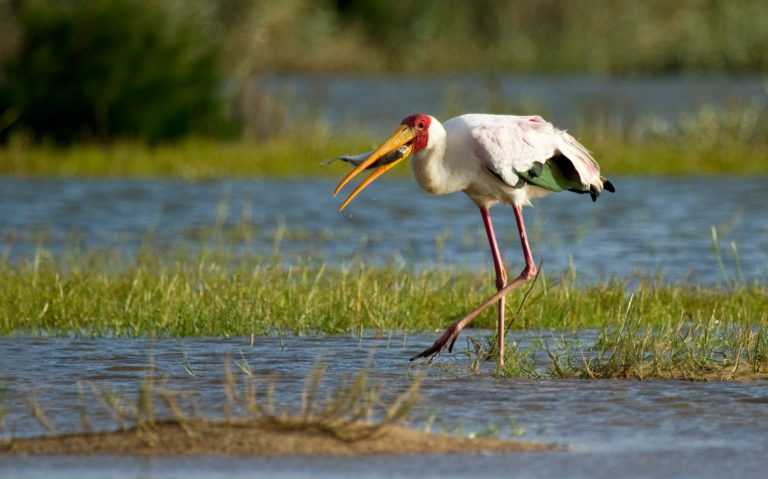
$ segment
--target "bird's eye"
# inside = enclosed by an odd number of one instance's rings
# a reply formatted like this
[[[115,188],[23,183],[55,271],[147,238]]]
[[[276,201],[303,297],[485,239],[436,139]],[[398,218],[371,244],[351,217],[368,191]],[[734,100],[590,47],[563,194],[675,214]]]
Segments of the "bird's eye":
[[[425,126],[425,125],[424,121],[419,121],[417,125],[417,126],[419,129],[423,129]]]

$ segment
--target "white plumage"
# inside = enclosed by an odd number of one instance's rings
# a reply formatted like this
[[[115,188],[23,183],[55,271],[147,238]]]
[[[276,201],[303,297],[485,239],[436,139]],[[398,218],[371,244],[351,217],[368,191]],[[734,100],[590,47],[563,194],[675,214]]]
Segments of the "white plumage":
[[[599,191],[603,186],[598,165],[585,148],[565,132],[557,129],[539,116],[526,116],[467,114],[447,120],[444,125],[432,118],[428,133],[429,142],[425,148],[413,154],[412,165],[417,181],[422,188],[433,194],[442,194],[462,190],[479,206],[484,205],[489,207],[498,202],[510,205],[530,205],[530,200],[552,192],[528,182],[520,188],[513,187],[521,183],[517,172],[529,171],[536,163],[543,163],[560,153],[570,160],[585,187],[595,186]]]

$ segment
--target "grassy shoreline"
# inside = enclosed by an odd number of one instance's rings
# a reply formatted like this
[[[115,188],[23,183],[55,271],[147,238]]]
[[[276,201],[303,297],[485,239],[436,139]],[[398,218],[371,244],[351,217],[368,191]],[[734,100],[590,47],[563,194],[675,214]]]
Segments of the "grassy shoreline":
[[[164,177],[194,180],[234,177],[270,177],[294,179],[324,177],[335,178],[348,170],[342,165],[324,165],[337,155],[368,151],[381,139],[365,138],[309,137],[299,140],[287,138],[264,141],[223,141],[200,139],[189,139],[179,143],[151,146],[137,142],[124,141],[109,145],[91,144],[77,144],[67,147],[44,144],[28,144],[22,141],[12,142],[0,148],[0,175],[31,177]],[[597,135],[585,135],[583,140],[593,152],[605,174],[660,175],[768,175],[768,145],[758,142],[736,142],[720,145],[702,146],[693,141],[635,141]],[[408,176],[411,171],[405,167],[393,169],[392,175]]]
[[[34,259],[0,263],[0,334],[30,334],[107,336],[241,336],[286,333],[348,334],[370,329],[382,331],[437,331],[495,292],[488,272],[464,268],[456,269],[430,268],[417,270],[402,266],[359,264],[347,267],[336,267],[300,259],[287,265],[278,258],[264,258],[202,249],[199,253],[173,253],[166,256],[144,252],[118,266],[116,257],[86,253],[76,257],[41,256]],[[768,312],[764,307],[768,294],[768,286],[759,283],[707,286],[682,282],[670,284],[656,278],[614,278],[602,283],[582,284],[568,275],[540,277],[512,328],[518,329],[539,328],[567,331],[621,324],[631,296],[633,316],[642,317],[646,327],[662,326],[671,321],[720,320],[736,324],[768,324]],[[493,328],[494,314],[489,310],[472,323],[477,327]],[[526,293],[522,290],[509,294],[510,312],[514,312]]]
[[[146,252],[128,260],[105,255],[84,254],[74,257],[37,256],[34,260],[0,261],[0,335],[92,337],[219,337],[265,335],[362,335],[364,331],[404,334],[439,332],[493,293],[493,283],[487,271],[432,268],[418,270],[402,266],[358,264],[342,268],[299,259],[287,265],[278,258],[262,258],[204,249],[196,253],[176,253],[166,256]],[[606,378],[717,380],[768,378],[768,285],[756,282],[709,286],[681,282],[667,283],[658,278],[614,278],[602,283],[583,284],[567,274],[540,277],[524,303],[526,290],[513,291],[508,297],[509,328],[516,331],[548,331],[524,346],[509,341],[504,368],[494,368],[494,374],[505,377]],[[467,339],[475,347],[449,357],[450,364],[464,364],[472,371],[494,358],[495,308],[490,308],[474,321],[472,327],[488,329],[485,340]]]
[[[276,121],[271,130],[263,132],[264,140],[246,137],[228,140],[199,137],[189,137],[174,143],[149,144],[138,140],[117,140],[109,143],[83,142],[66,146],[48,142],[35,142],[26,134],[13,134],[0,147],[0,175],[51,177],[173,177],[193,180],[232,177],[276,177],[294,179],[325,177],[339,178],[349,169],[343,164],[327,165],[328,160],[343,154],[355,154],[368,151],[384,140],[362,130],[349,137],[347,132],[330,131],[321,119],[307,113],[297,119]],[[593,153],[605,175],[768,175],[768,125],[763,104],[757,100],[747,105],[733,105],[723,109],[706,104],[671,121],[643,117],[625,126],[582,121],[570,131]],[[294,103],[296,99],[287,98],[277,101],[273,112],[264,113],[268,118],[285,116],[284,104]],[[401,167],[392,170],[393,175],[409,175],[409,168]],[[499,105],[491,104],[488,111],[499,111]]]

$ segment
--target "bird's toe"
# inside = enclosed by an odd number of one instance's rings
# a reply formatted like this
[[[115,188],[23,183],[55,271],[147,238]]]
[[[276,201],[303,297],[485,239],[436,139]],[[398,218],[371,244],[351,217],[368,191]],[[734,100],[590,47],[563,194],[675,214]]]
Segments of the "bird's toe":
[[[452,352],[454,344],[460,332],[455,326],[452,326],[437,340],[433,344],[433,345],[417,355],[412,357],[409,361],[413,361],[420,358],[425,358],[429,357],[430,361],[434,360],[442,351],[448,348],[449,352]]]

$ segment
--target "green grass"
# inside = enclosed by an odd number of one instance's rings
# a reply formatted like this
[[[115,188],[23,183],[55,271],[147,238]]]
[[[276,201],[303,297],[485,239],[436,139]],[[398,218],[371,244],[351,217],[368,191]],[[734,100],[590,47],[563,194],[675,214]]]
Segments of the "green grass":
[[[768,377],[768,315],[758,312],[751,322],[739,314],[732,316],[714,309],[710,315],[686,313],[681,307],[681,315],[652,323],[647,322],[648,316],[635,311],[632,296],[624,313],[618,313],[606,320],[593,337],[594,330],[572,334],[556,333],[538,334],[526,348],[515,342],[506,346],[504,366],[493,371],[500,377],[534,377],[598,379],[636,379],[659,378],[664,379],[713,380],[752,379]],[[471,339],[473,348],[467,352],[471,369],[478,370],[483,362],[495,358],[495,336],[488,336],[483,340]]]
[[[468,269],[445,270],[438,268],[415,270],[401,266],[358,263],[348,268],[299,260],[287,264],[279,258],[261,258],[215,250],[203,250],[197,253],[146,251],[130,259],[118,259],[107,253],[79,253],[52,257],[43,253],[30,260],[0,263],[0,333],[102,336],[218,336],[287,333],[349,334],[368,328],[380,331],[437,331],[493,293],[493,281],[487,272]],[[621,323],[629,296],[633,295],[632,311],[649,328],[675,321],[694,321],[711,318],[743,325],[766,324],[768,290],[764,284],[738,284],[716,287],[649,279],[615,279],[599,284],[579,284],[569,274],[540,278],[512,327],[521,329],[540,328],[568,331]],[[472,324],[479,327],[493,327],[493,312],[489,310]],[[510,314],[515,311],[525,292],[519,290],[509,295]]]
[[[382,139],[292,139],[286,138],[264,142],[242,141],[225,142],[193,139],[176,144],[151,147],[139,143],[121,142],[107,147],[95,144],[82,144],[66,147],[44,145],[10,144],[0,148],[0,175],[75,177],[169,177],[191,179],[205,179],[227,177],[266,177],[299,178],[319,177],[340,178],[349,169],[343,164],[322,165],[326,161],[340,154],[365,152]],[[727,145],[699,146],[692,142],[680,144],[670,141],[634,141],[611,137],[599,137],[591,141],[586,137],[582,140],[588,144],[607,176],[623,174],[674,175],[716,174],[741,175],[768,174],[768,144],[735,143]],[[398,167],[389,174],[404,176],[411,175],[408,167]]]
[[[32,260],[0,264],[0,334],[62,335],[92,337],[115,336],[231,336],[301,334],[359,334],[366,329],[388,334],[438,332],[493,292],[493,281],[486,272],[432,268],[419,271],[392,265],[374,266],[361,263],[345,268],[301,261],[288,265],[280,259],[240,256],[219,250],[204,250],[198,253],[172,252],[165,255],[147,251],[130,260],[116,258],[104,253],[66,254],[57,258],[41,253]],[[687,283],[670,283],[657,279],[612,280],[596,284],[577,284],[570,275],[540,277],[510,328],[539,336],[527,349],[513,343],[507,348],[505,368],[495,370],[496,375],[520,377],[647,378],[723,379],[765,377],[768,373],[768,289],[764,284],[735,282],[725,286],[704,286]],[[485,340],[471,340],[470,371],[495,357],[493,334],[487,334]],[[495,318],[492,307],[473,322],[473,327],[494,329]],[[513,317],[526,292],[519,290],[508,295],[508,316]],[[599,331],[589,342],[578,337],[591,331]],[[539,358],[545,351],[548,357],[543,365]]]
[[[729,147],[715,148],[702,148],[679,146],[664,142],[624,142],[613,140],[598,142],[591,148],[600,165],[603,174],[609,176],[619,174],[646,175],[716,175],[738,176],[763,175],[768,174],[768,147],[737,144]]]
[[[94,337],[129,336],[231,336],[305,334],[338,335],[375,331],[384,334],[434,333],[442,330],[495,291],[489,272],[461,268],[448,270],[436,267],[417,270],[402,266],[358,263],[345,267],[298,259],[290,263],[278,256],[267,258],[237,254],[220,247],[191,253],[179,250],[160,252],[147,249],[130,259],[105,252],[66,253],[55,257],[42,250],[32,259],[0,262],[0,334]],[[510,341],[505,368],[496,368],[497,375],[534,377],[731,379],[768,376],[768,287],[763,283],[735,280],[719,286],[704,286],[685,282],[671,283],[658,278],[627,278],[589,284],[577,282],[573,272],[540,277],[525,301],[523,289],[508,295],[509,328],[540,337],[526,349]],[[470,370],[495,357],[493,334],[486,334],[486,340],[471,340]],[[495,308],[490,308],[472,323],[475,328],[495,328]],[[588,341],[578,338],[585,334],[595,336]],[[540,356],[544,351],[548,358],[542,366]]]
[[[84,143],[67,146],[34,142],[23,134],[12,134],[7,143],[0,145],[0,175],[76,177],[167,177],[197,179],[229,177],[340,178],[350,169],[343,163],[324,165],[327,161],[339,155],[367,151],[384,140],[360,133],[353,137],[328,132],[322,121],[308,114],[290,123],[282,119],[285,105],[296,100],[286,97],[275,102],[267,116],[277,118],[269,131],[262,132],[266,140],[246,139],[227,141],[191,137],[176,143],[150,145],[137,141],[118,141],[108,144]],[[595,155],[605,176],[624,174],[671,175],[763,175],[768,174],[768,123],[765,107],[758,102],[721,109],[705,105],[695,111],[682,114],[674,121],[644,117],[625,127],[582,120],[572,132]],[[503,97],[489,103],[487,111],[503,112],[516,110]],[[410,170],[405,166],[393,169],[391,175],[410,176]]]
[[[285,139],[262,142],[244,141],[225,142],[212,140],[190,139],[180,143],[155,146],[149,146],[139,142],[122,142],[107,146],[96,144],[78,144],[67,148],[43,144],[29,144],[22,140],[13,141],[0,149],[0,174],[25,176],[94,177],[173,177],[189,179],[204,179],[224,177],[276,176],[285,177],[313,177],[319,174],[339,176],[340,168],[325,168],[322,163],[340,154],[370,150],[372,143],[364,140],[350,140],[310,138],[297,141]]]

